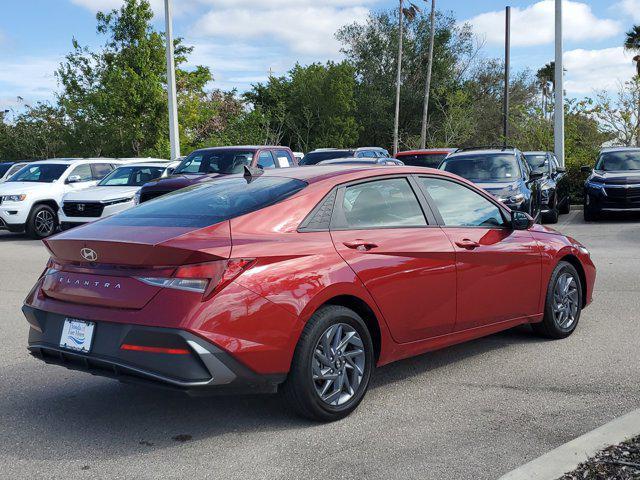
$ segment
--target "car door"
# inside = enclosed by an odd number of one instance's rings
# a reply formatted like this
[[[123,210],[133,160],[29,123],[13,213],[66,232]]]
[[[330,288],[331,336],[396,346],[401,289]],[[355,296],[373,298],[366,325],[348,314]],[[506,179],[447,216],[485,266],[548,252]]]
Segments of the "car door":
[[[530,232],[510,229],[504,210],[490,196],[452,179],[429,176],[420,176],[419,181],[444,231],[452,243],[456,253],[457,281],[457,316],[455,330],[459,331],[528,316],[538,313],[541,283],[541,250]]]
[[[351,267],[368,290],[384,316],[395,340],[402,343],[438,336],[451,332],[455,324],[456,292],[455,253],[451,243],[441,228],[435,224],[435,219],[424,202],[420,202],[416,192],[420,190],[411,178],[399,176],[350,184],[339,189],[330,230],[336,250]]]

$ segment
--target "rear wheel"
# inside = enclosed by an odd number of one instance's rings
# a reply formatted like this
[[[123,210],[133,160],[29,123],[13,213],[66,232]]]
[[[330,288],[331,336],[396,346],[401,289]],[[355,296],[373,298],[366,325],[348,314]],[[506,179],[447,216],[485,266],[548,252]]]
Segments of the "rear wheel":
[[[531,325],[536,333],[545,337],[555,339],[564,338],[572,334],[578,324],[583,303],[581,282],[580,277],[574,266],[562,260],[553,271],[547,290],[543,322]]]
[[[55,211],[49,205],[36,205],[31,211],[26,224],[26,232],[31,238],[38,239],[46,238],[54,233],[58,225],[58,219]]]
[[[291,369],[283,388],[285,396],[294,409],[300,414],[311,419],[325,422],[338,420],[350,414],[363,399],[368,387],[375,361],[371,336],[364,322],[358,314],[344,306],[328,305],[318,310],[309,320],[302,333],[295,351]]]

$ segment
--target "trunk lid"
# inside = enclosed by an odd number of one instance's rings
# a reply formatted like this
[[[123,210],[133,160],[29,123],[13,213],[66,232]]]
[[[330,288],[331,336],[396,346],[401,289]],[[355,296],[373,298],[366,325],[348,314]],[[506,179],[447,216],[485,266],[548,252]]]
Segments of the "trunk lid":
[[[230,223],[226,221],[209,227],[198,229],[187,227],[146,228],[110,225],[106,229],[98,222],[74,229],[44,240],[55,264],[52,270],[43,279],[42,290],[45,295],[58,300],[81,304],[130,309],[141,309],[163,288],[142,283],[135,277],[168,276],[179,266],[228,259],[231,253]]]

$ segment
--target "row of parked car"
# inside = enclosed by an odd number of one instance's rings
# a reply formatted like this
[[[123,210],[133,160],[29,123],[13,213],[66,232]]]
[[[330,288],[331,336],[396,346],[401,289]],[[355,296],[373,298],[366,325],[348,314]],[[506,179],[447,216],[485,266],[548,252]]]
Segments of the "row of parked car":
[[[109,216],[158,197],[189,186],[204,183],[221,176],[240,173],[247,169],[263,170],[316,165],[401,165],[436,168],[456,174],[473,182],[493,195],[512,210],[521,211],[544,223],[557,223],[560,214],[569,213],[571,206],[569,178],[553,153],[542,151],[523,152],[513,147],[442,148],[399,152],[393,159],[387,150],[377,147],[363,147],[355,149],[318,149],[303,155],[281,146],[233,146],[198,149],[177,163],[159,159],[57,159],[28,163],[0,164],[0,205],[0,228],[15,232],[26,232],[34,238],[44,238],[54,233],[59,227],[64,230]],[[603,150],[593,170],[586,166],[582,169],[592,173],[585,185],[584,218],[589,221],[608,211],[617,210],[640,209],[640,149],[622,147]]]

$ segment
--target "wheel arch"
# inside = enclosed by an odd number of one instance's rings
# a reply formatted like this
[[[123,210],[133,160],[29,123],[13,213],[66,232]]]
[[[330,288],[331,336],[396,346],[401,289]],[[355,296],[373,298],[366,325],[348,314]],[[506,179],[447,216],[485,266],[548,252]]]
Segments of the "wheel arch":
[[[41,205],[46,205],[53,209],[56,216],[57,218],[58,214],[58,211],[59,207],[57,202],[55,200],[51,199],[44,199],[34,202],[34,203],[31,208],[31,212],[37,207]]]
[[[566,254],[560,258],[559,261],[564,261],[572,265],[576,270],[580,278],[582,294],[582,307],[585,308],[587,301],[587,283],[586,274],[583,266],[579,259],[575,255],[571,254]]]

